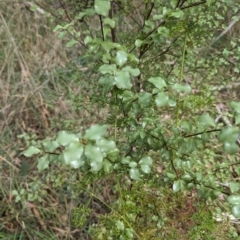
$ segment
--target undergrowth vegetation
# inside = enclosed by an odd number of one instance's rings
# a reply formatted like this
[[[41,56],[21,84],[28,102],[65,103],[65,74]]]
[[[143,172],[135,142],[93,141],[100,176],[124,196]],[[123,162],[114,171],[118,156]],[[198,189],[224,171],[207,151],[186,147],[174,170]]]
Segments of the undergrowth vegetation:
[[[1,168],[0,199],[1,239],[141,239],[238,239],[238,221],[240,217],[239,150],[240,97],[239,64],[240,53],[239,42],[239,2],[232,0],[183,1],[135,0],[126,1],[94,0],[77,1],[55,0],[0,2],[1,35],[0,62],[1,133],[0,152]]]

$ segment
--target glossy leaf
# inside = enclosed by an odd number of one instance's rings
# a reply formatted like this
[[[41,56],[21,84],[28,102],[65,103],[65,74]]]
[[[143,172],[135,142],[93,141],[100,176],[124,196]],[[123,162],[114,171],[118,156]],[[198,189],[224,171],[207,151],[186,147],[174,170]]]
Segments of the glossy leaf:
[[[227,198],[227,202],[232,205],[240,205],[240,195],[232,195]]]
[[[85,154],[86,156],[90,161],[91,170],[94,172],[98,172],[103,166],[103,155],[100,148],[98,146],[94,146],[89,144],[89,145],[86,146],[85,150]]]
[[[83,153],[83,149],[84,151],[82,144],[78,142],[72,142],[67,146],[63,152],[64,163],[65,162],[67,164],[73,164],[75,168],[79,167],[85,163],[81,161],[80,160],[80,159]]]
[[[57,142],[62,146],[66,146],[73,142],[77,142],[79,141],[79,137],[75,134],[66,132],[67,131],[60,131],[60,133],[59,131],[57,135],[56,142]]]
[[[85,135],[84,134],[84,139],[92,140],[96,140],[96,141],[101,139],[102,138],[103,138],[106,133],[107,129],[108,126],[106,125],[99,125],[95,124],[97,125],[92,125],[88,130],[87,128]]]
[[[139,46],[140,48],[143,42],[142,40],[138,39],[135,41],[135,46],[139,48]]]
[[[178,181],[174,181],[173,187],[173,191],[176,192],[181,191],[179,190],[184,190],[186,186],[186,184],[184,180],[176,180]]]
[[[128,57],[127,53],[124,51],[118,51],[116,54],[116,61],[117,65],[121,66],[120,67],[124,65],[127,61],[127,57]]]
[[[169,98],[167,94],[165,92],[162,92],[158,93],[155,99],[155,102],[158,107],[161,107],[167,104]]]
[[[153,77],[148,80],[148,81],[154,85],[154,86],[160,90],[165,87],[167,86],[165,80],[163,78],[159,77]]]
[[[239,149],[239,146],[234,142],[225,142],[223,146],[224,151],[229,154],[232,155],[237,153]]]
[[[30,146],[29,148],[24,151],[23,152],[22,154],[27,157],[30,157],[41,152],[40,149],[36,148],[38,147]]]
[[[103,152],[110,152],[108,151],[114,150],[116,149],[116,145],[114,141],[111,140],[101,139],[96,142],[96,146],[98,146],[101,150]]]
[[[95,0],[94,7],[96,13],[104,16],[107,16],[109,12],[110,8],[110,0]]]
[[[114,78],[116,86],[121,89],[131,89],[132,85],[130,76],[129,72],[125,71],[117,71],[115,76]]]
[[[103,165],[104,172],[107,174],[111,173],[113,170],[113,166],[111,162],[107,160],[104,160]]]
[[[49,160],[47,155],[42,156],[38,161],[38,163],[37,167],[39,172],[41,172],[49,167]]]
[[[116,27],[115,26],[115,21],[114,20],[109,18],[105,18],[103,22],[105,23],[103,24],[107,24],[112,28]]]
[[[240,205],[236,205],[234,206],[233,206],[231,210],[232,210],[232,213],[234,217],[239,219],[240,217]]]
[[[137,68],[133,68],[129,66],[127,66],[125,67],[121,70],[129,72],[129,74],[130,74],[135,77],[139,76],[140,74],[140,70]]]
[[[237,182],[229,182],[229,187],[231,191],[231,193],[238,192],[240,188],[240,184]]]
[[[121,220],[119,220],[116,222],[116,226],[118,230],[123,231],[125,229],[124,224]]]
[[[178,92],[184,92],[188,93],[191,92],[191,88],[190,85],[186,84],[182,85],[184,84],[175,83],[173,87],[171,88],[177,91]]]
[[[140,173],[138,169],[136,168],[131,168],[130,171],[130,175],[131,179],[135,180],[139,180],[140,178]]]
[[[59,143],[56,141],[46,140],[48,141],[44,141],[43,144],[45,151],[49,152],[53,152],[59,147]]]

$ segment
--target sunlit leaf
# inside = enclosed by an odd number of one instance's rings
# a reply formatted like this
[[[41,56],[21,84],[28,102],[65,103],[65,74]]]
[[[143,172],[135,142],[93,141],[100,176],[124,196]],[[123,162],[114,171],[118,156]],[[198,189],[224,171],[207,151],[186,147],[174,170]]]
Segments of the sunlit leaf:
[[[135,180],[139,180],[140,178],[140,173],[138,169],[136,168],[131,168],[130,171],[130,175],[131,179]]]
[[[113,166],[111,162],[107,160],[104,160],[103,165],[104,172],[107,174],[111,173],[113,169]]]
[[[101,151],[105,152],[109,152],[110,151],[116,149],[116,145],[114,141],[111,140],[101,139],[100,140],[96,142],[96,146],[100,147]]]
[[[227,202],[232,205],[240,205],[240,195],[232,195],[227,198]]]
[[[85,154],[86,156],[90,161],[91,170],[94,172],[97,172],[102,169],[103,165],[103,155],[100,148],[97,146],[95,146],[88,144],[85,149]]]
[[[75,134],[66,132],[67,131],[61,131],[59,132],[58,132],[56,140],[56,143],[57,141],[60,145],[65,146],[66,146],[73,142],[77,142],[79,141],[79,137]]]
[[[168,95],[164,92],[159,92],[161,93],[158,93],[155,99],[155,102],[158,107],[162,107],[162,106],[166,105],[169,99]]]
[[[132,85],[130,76],[129,72],[125,71],[117,71],[115,76],[114,78],[116,86],[121,89],[131,89]]]
[[[153,77],[148,80],[150,83],[151,83],[157,88],[161,90],[163,88],[167,86],[165,80],[163,78],[159,77]]]
[[[107,16],[109,12],[110,8],[110,0],[95,0],[94,6],[95,10],[96,13],[104,16]]]
[[[49,160],[47,155],[45,155],[38,160],[38,164],[37,167],[39,172],[41,172],[49,167]]]
[[[239,219],[240,217],[240,204],[233,206],[231,210],[232,210],[232,213],[234,217]]]
[[[232,155],[237,153],[239,149],[239,146],[234,142],[225,142],[223,146],[224,151],[229,154]]]
[[[173,191],[176,192],[181,191],[179,190],[184,190],[185,189],[186,185],[185,181],[180,179],[181,180],[174,181],[173,187]]]
[[[116,27],[115,26],[115,21],[114,20],[109,18],[105,18],[103,22],[105,23],[103,24],[107,24],[112,28]]]
[[[116,222],[116,226],[118,230],[123,231],[125,229],[124,224],[121,220],[117,220]]]
[[[138,39],[135,41],[135,46],[139,48],[139,46],[140,48],[143,42],[142,40]]]
[[[24,151],[23,152],[22,154],[27,157],[30,157],[41,152],[37,147],[31,146],[29,148]]]
[[[87,128],[85,135],[84,134],[84,139],[93,140],[99,140],[104,137],[105,133],[106,135],[107,127],[109,126],[105,125],[99,125],[95,124],[97,125],[92,125],[88,130]]]
[[[80,160],[84,150],[82,144],[78,142],[72,142],[64,149],[63,154],[64,161],[66,164],[70,164],[74,166],[76,168],[77,164],[79,167],[84,164],[84,162]]]
[[[128,56],[126,52],[121,50],[122,51],[118,51],[116,54],[116,61],[117,65],[121,66],[120,67],[124,65],[127,61],[127,58]]]
[[[188,93],[191,92],[191,88],[190,85],[186,84],[183,84],[175,83],[173,87],[171,88],[177,91],[178,92],[184,92]]]

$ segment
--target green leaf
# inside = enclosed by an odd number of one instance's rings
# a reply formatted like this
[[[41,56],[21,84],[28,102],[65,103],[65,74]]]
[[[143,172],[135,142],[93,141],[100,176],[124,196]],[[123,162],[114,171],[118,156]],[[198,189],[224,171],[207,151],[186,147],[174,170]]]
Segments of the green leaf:
[[[240,203],[240,195],[232,195],[227,198],[227,202],[232,205],[239,205]]]
[[[27,157],[30,157],[41,152],[37,147],[31,146],[29,148],[24,151],[23,152],[22,154]]]
[[[101,139],[97,141],[96,144],[99,148],[100,146],[101,151],[104,152],[108,152],[112,150],[115,150],[116,149],[116,145],[114,141],[111,140]]]
[[[239,149],[238,145],[234,142],[225,142],[223,146],[224,151],[228,154],[232,155],[237,153]]]
[[[179,190],[184,190],[186,186],[186,184],[184,180],[176,180],[178,181],[174,181],[173,187],[173,191],[176,192],[181,191]]]
[[[238,205],[233,206],[231,210],[232,210],[232,213],[234,217],[239,219],[240,217],[240,204]]]
[[[105,125],[99,125],[95,124],[97,125],[92,125],[88,130],[87,128],[85,135],[84,134],[84,139],[92,140],[96,140],[96,141],[101,139],[106,134],[107,128],[109,126]]]
[[[128,56],[126,52],[121,50],[122,51],[117,51],[116,56],[116,61],[117,65],[121,66],[120,67],[124,65],[127,61],[127,58]]]
[[[73,142],[77,142],[79,141],[79,137],[75,134],[66,132],[67,131],[60,131],[60,133],[59,131],[57,135],[56,142],[57,142],[62,146],[66,146]]]
[[[104,16],[107,16],[109,12],[110,8],[110,0],[95,0],[94,6],[95,10],[96,13]]]
[[[103,165],[104,172],[107,174],[111,173],[113,170],[113,166],[111,162],[107,160],[104,160]]]
[[[71,40],[67,42],[66,47],[71,47],[80,42],[76,41],[78,40],[72,39]]]
[[[233,101],[230,103],[230,107],[233,108],[235,112],[240,114],[240,102]]]
[[[65,163],[70,165],[74,168],[78,168],[84,164],[84,161],[81,160],[82,155],[84,150],[82,144],[79,142],[72,142],[67,146],[63,152],[63,156],[64,160]]]
[[[116,226],[118,230],[123,231],[124,231],[125,227],[124,228],[124,223],[122,221],[118,220],[116,223]]]
[[[138,39],[135,41],[135,45],[137,48],[141,47],[141,46],[143,42],[142,40]]]
[[[110,73],[108,74],[113,74],[115,73],[117,69],[115,64],[110,64],[112,65],[108,64],[103,64],[103,65],[99,67],[99,69],[100,73],[105,74]]]
[[[129,66],[127,66],[125,67],[121,70],[129,72],[132,76],[136,77],[140,74],[140,70],[137,68],[132,68]]]
[[[238,127],[225,127],[225,129],[224,127],[218,137],[219,141],[222,142],[233,142],[237,141],[237,140],[239,136],[240,131]]]
[[[131,168],[130,171],[130,175],[131,179],[135,180],[139,180],[140,178],[140,173],[138,169],[136,168]]]
[[[153,161],[152,162],[152,158],[150,156],[146,156],[142,158],[141,158],[139,162],[140,165],[146,165],[151,166]]]
[[[189,133],[192,131],[192,125],[190,121],[184,120],[180,123],[180,127],[184,132]]]
[[[236,114],[235,119],[235,123],[237,126],[240,122],[240,114]]]
[[[23,160],[21,164],[20,171],[22,176],[27,176],[28,175],[30,171],[30,167],[29,163],[25,160]]]
[[[63,31],[58,34],[58,39],[62,40],[66,35],[68,33],[65,31]]]
[[[161,93],[158,93],[155,99],[155,102],[158,107],[162,107],[162,106],[166,105],[169,99],[168,95],[164,92],[159,92]]]
[[[92,42],[93,39],[89,36],[87,36],[84,38],[84,42],[87,46],[87,44]]]
[[[137,167],[137,163],[135,161],[131,161],[130,163],[129,161],[129,167],[132,168],[136,168]]]
[[[152,98],[152,94],[147,92],[141,92],[139,93],[138,102],[139,104],[144,107],[150,107],[151,105]]]
[[[178,9],[175,11],[171,12],[170,16],[176,18],[181,18],[179,19],[183,18],[184,14],[184,12],[182,10]]]
[[[55,32],[59,30],[59,29],[63,29],[63,26],[59,25],[57,25],[53,30],[53,32]]]
[[[47,140],[43,142],[44,150],[47,152],[53,152],[59,147],[59,143],[56,141],[51,140]]]
[[[178,83],[175,83],[173,87],[172,88],[172,89],[177,91],[178,92],[184,92],[188,93],[191,92],[191,88],[190,85],[186,84],[183,85]]]
[[[148,81],[154,85],[154,86],[160,90],[165,87],[167,86],[165,80],[160,77],[153,77],[148,80]]]
[[[88,144],[85,149],[85,154],[86,156],[90,161],[91,170],[94,172],[97,172],[102,169],[103,165],[103,155],[100,148],[97,146],[95,146]]]
[[[49,167],[49,160],[47,155],[45,155],[38,160],[38,164],[37,167],[39,172],[41,172]]]
[[[201,123],[206,126],[213,126],[213,127],[215,126],[215,122],[213,118],[207,113],[203,114],[198,118],[199,123]]]
[[[151,171],[151,167],[148,165],[143,165],[145,164],[141,165],[141,168],[144,173],[149,174]]]
[[[123,71],[117,71],[115,76],[114,78],[116,86],[121,89],[131,89],[132,85],[131,80],[129,73],[130,72],[125,71],[121,70]]]
[[[240,188],[240,184],[236,182],[229,182],[229,187],[232,193],[237,192],[238,192]]]
[[[103,22],[103,23],[107,25],[107,24],[112,28],[116,27],[115,26],[115,21],[114,20],[109,18],[105,18]]]

